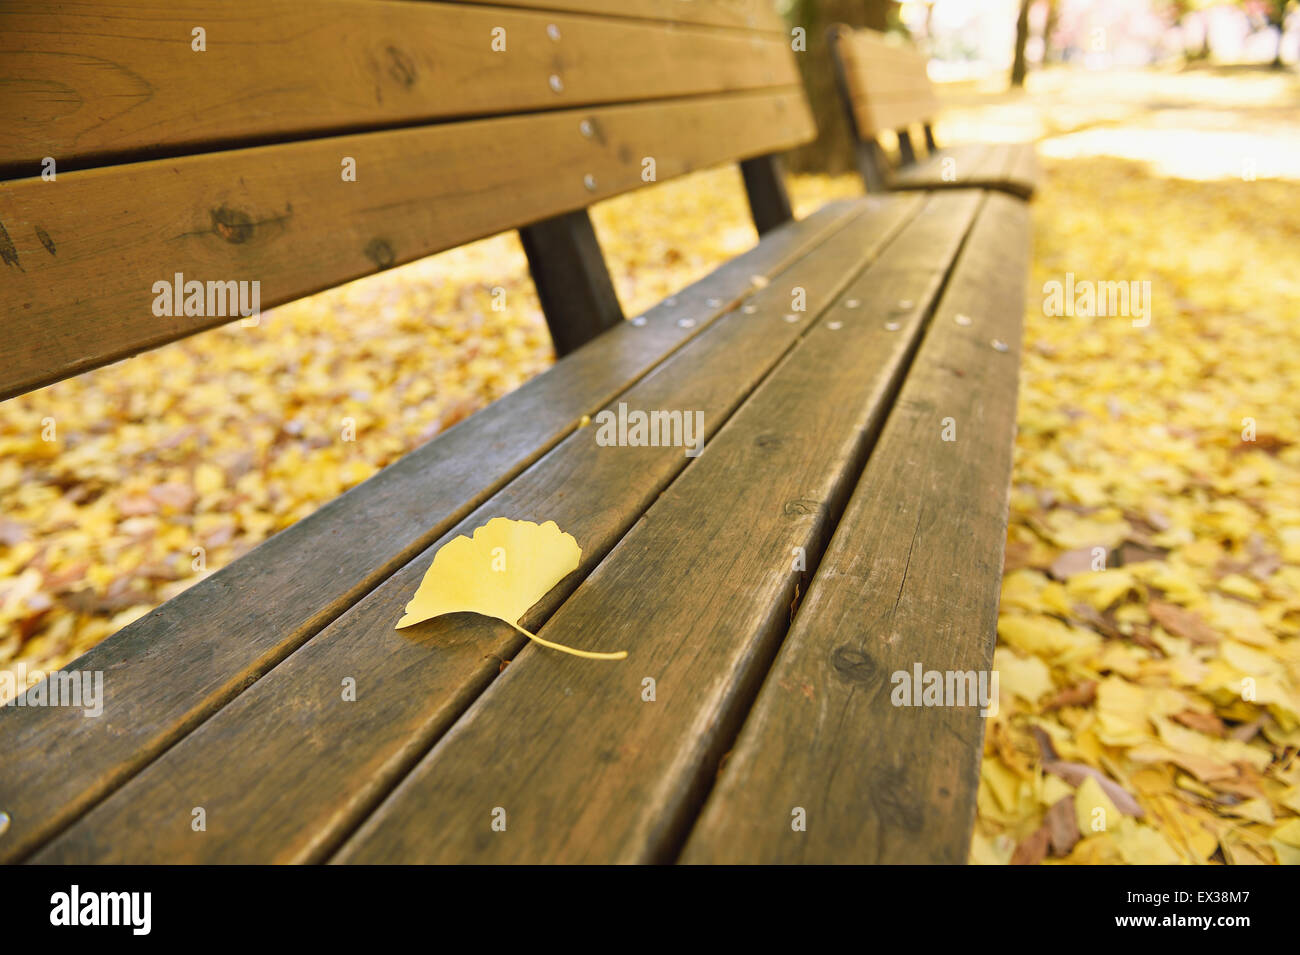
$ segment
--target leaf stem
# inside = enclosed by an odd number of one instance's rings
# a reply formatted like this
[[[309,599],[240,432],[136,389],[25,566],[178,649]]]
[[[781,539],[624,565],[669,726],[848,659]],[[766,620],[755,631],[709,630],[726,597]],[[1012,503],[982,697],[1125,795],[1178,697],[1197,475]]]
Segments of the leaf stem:
[[[515,623],[510,624],[519,632],[540,645],[582,658],[602,660],[621,660],[627,657],[627,651],[607,652],[599,652],[580,650],[544,639],[532,633]]]

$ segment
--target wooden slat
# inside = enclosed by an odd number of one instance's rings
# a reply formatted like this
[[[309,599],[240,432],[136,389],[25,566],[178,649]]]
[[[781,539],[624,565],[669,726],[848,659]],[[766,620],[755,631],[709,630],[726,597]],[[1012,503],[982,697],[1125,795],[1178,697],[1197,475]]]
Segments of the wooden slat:
[[[712,164],[787,148],[812,136],[813,125],[801,91],[789,90],[531,115],[363,134],[143,163],[0,184],[0,220],[13,247],[0,279],[0,399],[231,320],[215,316],[156,317],[154,284],[181,272],[187,281],[259,281],[262,309],[499,231],[540,220],[642,185],[643,157],[654,157],[659,181]],[[341,181],[342,157],[356,159],[357,182]]]
[[[1009,187],[1008,191],[1028,197],[1036,190],[1041,173],[1041,168],[1032,142],[1017,143],[1005,175]]]
[[[770,31],[784,31],[785,24],[771,0],[494,0],[498,5],[553,10],[563,10],[602,15],[610,15],[720,26],[739,27]]]
[[[17,0],[0,5],[0,169],[13,177],[38,175],[43,156],[62,164],[83,166],[446,119],[794,85],[800,81],[788,40],[780,35],[464,4],[356,0],[304,3],[299,0],[118,0],[50,3]],[[193,51],[191,32],[198,25],[206,30],[206,51]],[[505,30],[505,51],[492,49],[495,29]],[[684,11],[698,3],[674,3]]]
[[[424,549],[575,428],[581,416],[595,412],[755,289],[754,276],[772,277],[844,225],[857,209],[838,203],[771,233],[755,248],[645,314],[643,324],[628,323],[605,334],[513,392],[98,645],[69,666],[71,670],[103,671],[108,702],[103,718],[87,719],[75,708],[0,708],[0,806],[13,820],[0,845],[0,862],[21,858],[118,786]],[[50,773],[49,747],[57,748],[60,772]]]
[[[439,546],[499,515],[554,521],[577,538],[583,550],[581,569],[529,613],[525,626],[537,627],[689,461],[681,447],[600,447],[590,426],[571,435],[338,620],[34,857],[38,861],[299,861],[318,857],[359,822],[363,811],[386,792],[519,647],[519,635],[500,623],[469,616],[446,618],[401,631],[392,629]],[[700,410],[708,433],[714,433],[800,334],[801,325],[784,322],[792,284],[809,289],[811,311],[828,303],[920,203],[900,197],[851,222],[753,296],[754,313],[731,312],[619,398],[633,409]],[[178,790],[206,808],[209,829],[196,840],[187,821],[190,808],[176,802]],[[357,679],[357,704],[340,705],[339,687],[344,675]],[[598,637],[585,633],[571,642],[584,646]]]
[[[1022,320],[1029,249],[1027,208],[1012,198],[990,193],[884,431],[784,644],[681,857],[697,863],[964,863],[974,820],[983,724],[976,706],[895,707],[893,673],[923,670],[987,672],[991,669],[1006,524]],[[792,808],[806,810],[807,831],[791,831]],[[943,418],[956,421],[956,441],[942,441]],[[958,314],[973,319],[969,325],[956,324]]]
[[[1036,186],[1037,163],[1032,144],[1023,143],[982,144],[962,144],[944,149],[914,165],[899,169],[890,182],[891,188],[903,190],[912,189],[986,188],[1004,192],[1022,198],[1030,198]],[[951,182],[943,179],[944,161],[952,158],[955,177]]]
[[[881,34],[868,30],[857,30],[841,27],[835,31],[833,50],[840,63],[853,115],[861,138],[868,139],[883,131],[897,129],[930,120],[938,111],[938,102],[929,79],[924,57],[913,48],[889,42]]]
[[[541,633],[629,651],[626,662],[603,667],[526,648],[343,847],[336,861],[645,862],[670,858],[784,631],[802,574],[792,569],[792,549],[804,548],[814,567],[903,368],[919,327],[974,213],[978,196],[949,193],[929,199],[927,207],[840,298],[861,300],[858,308],[837,305],[810,329],[802,342],[548,622]],[[490,828],[496,806],[507,812],[506,832]],[[647,677],[656,681],[654,703],[642,698]]]

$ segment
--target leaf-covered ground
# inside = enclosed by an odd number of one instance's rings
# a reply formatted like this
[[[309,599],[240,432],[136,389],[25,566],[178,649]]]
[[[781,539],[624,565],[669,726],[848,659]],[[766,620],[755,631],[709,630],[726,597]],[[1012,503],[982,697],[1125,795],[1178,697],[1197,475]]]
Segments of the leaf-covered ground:
[[[1049,176],[1034,206],[1035,259],[1029,292],[1017,452],[997,657],[1003,704],[988,726],[973,861],[1295,863],[1300,857],[1300,532],[1300,274],[1300,141],[1294,76],[1259,72],[1224,74],[1040,74],[1026,96],[957,96],[939,129],[940,138],[1038,138]],[[517,239],[507,234],[268,312],[254,329],[235,324],[0,404],[0,667],[55,668],[550,364],[553,355]],[[636,314],[754,243],[736,170],[722,168],[602,204],[594,214],[627,313]],[[1152,322],[1136,328],[1128,317],[1048,317],[1042,306],[1042,286],[1069,273],[1091,281],[1151,281]],[[853,179],[800,178],[794,188],[803,210],[857,190]]]

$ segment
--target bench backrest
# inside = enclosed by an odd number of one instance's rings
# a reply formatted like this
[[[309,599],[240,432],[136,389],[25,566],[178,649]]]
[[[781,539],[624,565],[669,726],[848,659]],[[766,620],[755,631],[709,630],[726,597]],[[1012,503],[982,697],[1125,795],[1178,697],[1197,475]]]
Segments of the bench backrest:
[[[891,42],[885,35],[871,30],[849,28],[841,25],[832,29],[830,46],[858,137],[867,141],[884,131],[905,129],[913,124],[927,124],[936,114],[940,106],[928,76],[926,58],[911,45]]]
[[[222,283],[255,283],[261,309],[473,240],[584,209],[595,201],[716,163],[772,154],[816,135],[783,23],[764,0],[496,0],[490,4],[356,0],[304,3],[293,0],[107,0],[93,13],[40,3],[9,3],[0,8],[0,179],[0,400],[231,320]],[[196,280],[208,290],[194,300],[187,289]]]

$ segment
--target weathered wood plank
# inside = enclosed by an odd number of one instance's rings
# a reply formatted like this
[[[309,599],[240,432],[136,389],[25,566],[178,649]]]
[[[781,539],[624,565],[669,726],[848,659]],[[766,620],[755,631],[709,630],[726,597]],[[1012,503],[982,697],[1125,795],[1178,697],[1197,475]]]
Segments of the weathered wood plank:
[[[35,860],[298,861],[318,858],[347,834],[499,670],[520,648],[521,639],[511,628],[487,619],[460,614],[396,632],[393,627],[440,544],[499,515],[554,521],[576,537],[583,549],[582,566],[527,615],[525,626],[537,627],[689,460],[680,447],[600,447],[594,425],[575,432],[345,614],[36,855]],[[807,288],[810,312],[826,304],[918,205],[915,197],[881,204],[878,212],[853,220],[755,294],[752,312],[732,311],[619,397],[632,409],[702,411],[706,432],[713,433],[800,334],[803,323],[785,323],[793,283]],[[194,803],[207,809],[207,832],[195,835],[188,825]],[[357,702],[340,701],[343,678],[356,679]],[[604,639],[594,631],[572,635],[571,644],[585,646]]]
[[[842,91],[846,98],[860,138],[865,140],[887,130],[900,129],[932,119],[940,107],[929,79],[925,58],[914,48],[893,43],[877,32],[839,27],[832,32],[831,50],[842,77]]]
[[[36,176],[43,156],[69,168],[271,142],[450,119],[793,85],[800,81],[787,37],[750,30],[720,30],[568,13],[449,3],[334,0],[327,4],[304,4],[296,0],[221,2],[213,0],[111,0],[91,3],[11,1],[0,6],[0,104],[0,171],[12,176]],[[204,51],[192,49],[194,28],[205,29]],[[672,4],[683,13],[702,4]]]
[[[771,233],[761,244],[645,314],[643,323],[618,326],[529,382],[103,642],[70,665],[71,670],[103,671],[108,703],[103,717],[90,721],[71,708],[0,708],[0,749],[5,763],[0,779],[0,806],[13,820],[0,846],[0,862],[21,858],[118,786],[424,549],[573,430],[583,414],[592,414],[755,290],[754,276],[772,277],[840,229],[859,212],[854,204],[838,203]],[[48,754],[56,752],[61,771],[51,774]]]
[[[891,188],[903,190],[914,189],[985,188],[1004,192],[1025,199],[1030,198],[1035,188],[1037,163],[1031,143],[1011,143],[991,144],[962,144],[944,149],[915,164],[898,170],[891,181]],[[950,180],[943,178],[946,168],[952,168],[954,178]]]
[[[226,311],[201,304],[202,315],[158,315],[158,283],[190,282],[259,282],[262,309],[499,231],[547,218],[642,185],[643,157],[654,157],[660,181],[712,164],[786,148],[811,136],[811,119],[801,91],[788,90],[483,120],[316,140],[69,173],[50,183],[37,178],[0,184],[0,220],[13,246],[0,281],[0,399],[232,320]],[[341,181],[342,158],[356,159],[357,181]]]
[[[803,549],[814,567],[901,375],[916,334],[974,213],[979,196],[948,193],[927,199],[927,207],[811,328],[797,347],[544,626],[543,634],[585,637],[596,649],[627,648],[628,661],[602,668],[526,648],[340,850],[336,861],[647,862],[671,857],[786,628],[803,573],[792,569],[792,552]],[[492,831],[493,812],[499,807],[508,815],[506,832]],[[656,683],[653,703],[644,698],[647,677]]]
[[[971,234],[894,409],[784,644],[685,848],[681,861],[701,863],[964,863],[974,822],[983,722],[975,706],[895,706],[893,674],[914,669],[988,674],[992,663],[1004,542],[1029,241],[1027,208],[1015,199],[991,193]],[[792,831],[792,810],[806,811],[806,831]],[[955,422],[955,441],[942,440],[946,417]]]
[[[1005,178],[1009,186],[1008,191],[1028,197],[1036,191],[1041,174],[1041,168],[1033,142],[1015,143],[1013,154],[1006,171]]]

